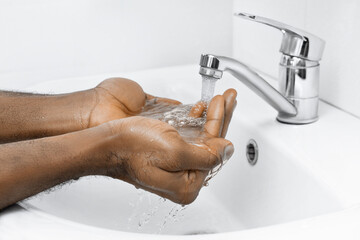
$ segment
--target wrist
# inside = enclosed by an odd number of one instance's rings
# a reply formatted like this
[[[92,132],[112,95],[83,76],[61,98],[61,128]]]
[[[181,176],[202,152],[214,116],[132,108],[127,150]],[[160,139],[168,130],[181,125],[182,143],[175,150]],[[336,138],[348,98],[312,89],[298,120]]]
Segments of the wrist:
[[[83,90],[85,91],[74,92],[64,96],[59,96],[59,105],[63,108],[66,115],[66,120],[69,124],[69,129],[71,128],[75,131],[86,129],[90,127],[90,121],[91,113],[95,106],[97,101],[97,95],[95,89]]]
[[[105,126],[100,126],[91,128],[79,131],[58,136],[53,138],[61,138],[61,142],[63,142],[65,147],[71,154],[73,156],[72,159],[77,162],[78,169],[78,173],[79,177],[89,175],[107,175],[109,167],[108,151],[106,146],[110,136],[109,132]]]
[[[93,133],[96,140],[96,144],[91,148],[90,155],[93,156],[93,162],[96,166],[96,169],[101,169],[101,175],[103,175],[119,179],[124,179],[126,175],[126,162],[131,159],[132,155],[128,150],[126,146],[126,141],[129,136],[123,128],[126,121],[126,119],[119,120],[114,120],[90,129]]]
[[[122,135],[120,130],[123,120],[116,120],[101,125],[73,133],[76,137],[71,145],[79,145],[79,152],[82,153],[82,160],[86,169],[87,175],[102,175],[116,178],[123,179],[126,174],[125,162],[131,157],[124,148],[124,143],[126,136]]]
[[[90,115],[96,101],[96,94],[93,89],[83,91],[66,94],[56,95],[48,97],[48,104],[43,107],[41,116],[45,116],[42,118],[45,131],[50,135],[56,135],[82,130],[88,128]]]

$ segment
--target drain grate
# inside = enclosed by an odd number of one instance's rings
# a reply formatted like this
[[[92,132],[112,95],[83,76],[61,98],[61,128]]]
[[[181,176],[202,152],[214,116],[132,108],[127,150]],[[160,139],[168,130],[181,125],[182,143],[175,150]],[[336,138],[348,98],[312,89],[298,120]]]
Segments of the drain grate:
[[[250,165],[254,166],[257,162],[259,153],[258,152],[258,146],[255,140],[251,139],[250,139],[247,144],[246,149],[246,156]]]

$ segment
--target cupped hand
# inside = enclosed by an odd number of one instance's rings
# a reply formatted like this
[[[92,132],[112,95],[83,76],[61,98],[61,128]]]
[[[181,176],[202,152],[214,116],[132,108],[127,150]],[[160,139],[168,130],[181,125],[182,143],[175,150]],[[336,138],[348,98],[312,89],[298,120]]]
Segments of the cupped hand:
[[[189,116],[196,118],[201,117],[205,110],[207,113],[207,123],[205,126],[205,132],[206,132],[214,136],[220,137],[224,138],[226,136],[229,125],[235,108],[237,103],[236,100],[237,94],[236,90],[231,88],[225,91],[222,95],[218,95],[214,97],[210,103],[212,105],[217,105],[207,109],[207,103],[200,101],[194,105],[190,111]]]
[[[88,117],[88,127],[96,126],[116,119],[120,119],[137,115],[141,112],[145,104],[146,100],[152,100],[158,103],[167,103],[176,105],[181,103],[171,99],[155,97],[145,93],[139,84],[131,80],[123,78],[111,78],[106,80],[105,80],[93,89],[95,97],[93,107],[89,110]]]
[[[174,128],[168,124],[157,120],[138,116],[110,122],[99,127],[107,127],[110,131],[110,135],[103,144],[102,150],[106,152],[106,161],[108,166],[107,175],[131,183],[137,187],[154,193],[180,204],[189,204],[195,200],[210,170],[219,164],[225,159],[229,159],[234,151],[233,146],[231,142],[221,137],[224,133],[224,126],[230,122],[231,115],[235,101],[236,94],[231,89],[231,94],[228,93],[221,96],[214,97],[209,106],[207,112],[207,118],[201,138],[201,144],[196,145],[185,142],[184,140]]]

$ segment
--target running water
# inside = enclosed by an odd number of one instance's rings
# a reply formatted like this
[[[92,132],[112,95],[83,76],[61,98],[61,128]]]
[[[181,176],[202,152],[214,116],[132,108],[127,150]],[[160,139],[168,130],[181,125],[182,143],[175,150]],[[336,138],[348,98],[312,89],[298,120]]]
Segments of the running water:
[[[174,204],[168,201],[164,198],[160,198],[153,194],[139,189],[138,192],[138,198],[136,202],[129,202],[129,206],[134,209],[133,210],[131,215],[128,219],[127,230],[132,232],[153,233],[161,234],[167,225],[176,223],[184,218],[184,211],[186,208],[186,206],[182,206],[178,204]]]
[[[147,102],[143,110],[143,112],[139,115],[146,117],[157,119],[167,123],[175,128],[183,138],[186,142],[196,145],[203,145],[205,138],[203,133],[203,128],[206,121],[206,109],[201,117],[197,118],[189,117],[190,110],[194,105],[189,104],[185,105],[172,105],[164,103],[157,103],[154,99]],[[212,77],[202,76],[202,88],[201,101],[205,102],[208,104],[211,100],[214,94],[215,86],[217,79]],[[204,183],[204,186],[208,186],[209,180],[213,178],[217,174],[228,159],[225,157],[221,163],[209,172],[209,174]]]
[[[184,105],[172,105],[164,103],[156,103],[156,99],[147,101],[143,111],[138,115],[159,120],[167,123],[172,126],[177,130],[184,140],[191,144],[198,145],[203,145],[205,138],[203,132],[203,128],[206,122],[206,109],[200,118],[189,117],[189,113],[194,105],[190,104]],[[161,205],[165,202],[165,198],[160,198],[155,203],[150,201],[146,211],[141,211],[140,206],[145,204],[144,201],[144,193],[140,192],[138,202],[130,205],[135,208],[132,215],[129,219],[128,227],[130,228],[134,225],[134,221],[137,221],[137,229],[139,230],[149,223],[152,218],[157,214]],[[214,94],[215,86],[217,79],[210,77],[202,76],[202,88],[201,101],[208,104],[211,100]],[[183,206],[175,204],[168,214],[164,218],[158,229],[157,233],[161,233],[167,224],[167,223],[179,221],[183,216],[183,211],[187,208]],[[215,176],[228,159],[224,159],[223,162],[210,171],[204,182],[204,186],[208,186],[208,181]],[[147,193],[149,198],[149,193]]]
[[[197,118],[189,117],[190,111],[194,105],[190,104],[182,105],[172,105],[164,103],[156,103],[155,99],[147,101],[147,102],[140,116],[152,118],[165,122],[174,127],[184,139],[186,141],[193,144],[197,144],[195,140],[201,138],[201,133],[203,129],[204,125],[206,121],[206,109],[201,117]],[[201,101],[208,104],[211,100],[214,95],[215,86],[217,79],[212,77],[202,76],[202,86]]]
[[[168,223],[170,221],[177,222],[181,220],[184,216],[183,210],[184,211],[187,207],[188,206],[184,206],[176,204],[170,211],[168,215],[166,216],[165,217],[162,224],[161,224],[157,233],[160,234]]]
[[[218,79],[212,77],[204,76],[202,74],[202,88],[201,101],[203,101],[207,103],[211,102],[210,101],[214,95],[215,86],[216,82]]]
[[[135,226],[139,232],[145,225],[147,225],[150,221],[158,212],[160,207],[166,200],[165,198],[158,198],[156,202],[155,200],[154,202],[153,197],[150,193],[139,189],[138,192],[138,197],[139,195],[137,202],[135,203],[130,202],[129,205],[133,208],[133,212],[132,214],[128,219],[128,230],[136,230],[132,228]]]
[[[215,86],[216,82],[218,79],[211,77],[202,75],[202,88],[201,101],[208,103],[209,103],[214,95]],[[210,171],[208,176],[207,177],[204,182],[204,186],[208,186],[209,184],[209,180],[213,178],[220,170],[224,164],[225,164],[228,159],[225,158],[220,164]]]

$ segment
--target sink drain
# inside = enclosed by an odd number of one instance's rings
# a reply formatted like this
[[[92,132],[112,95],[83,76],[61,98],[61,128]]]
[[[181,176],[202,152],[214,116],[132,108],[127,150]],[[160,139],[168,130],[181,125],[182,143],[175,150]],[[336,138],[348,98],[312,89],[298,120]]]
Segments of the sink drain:
[[[247,144],[246,149],[246,156],[250,165],[254,166],[257,162],[258,158],[258,146],[255,140],[251,139],[250,139]]]

